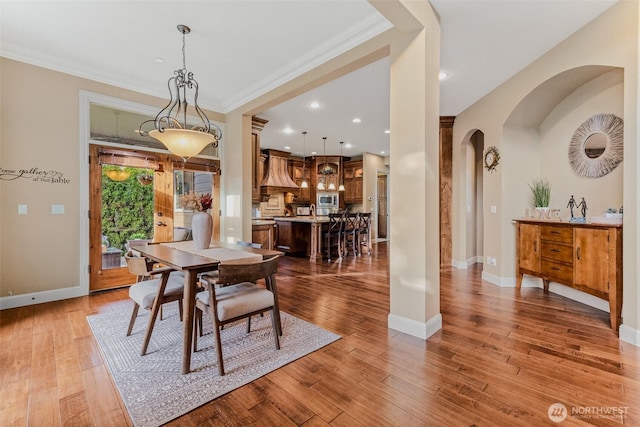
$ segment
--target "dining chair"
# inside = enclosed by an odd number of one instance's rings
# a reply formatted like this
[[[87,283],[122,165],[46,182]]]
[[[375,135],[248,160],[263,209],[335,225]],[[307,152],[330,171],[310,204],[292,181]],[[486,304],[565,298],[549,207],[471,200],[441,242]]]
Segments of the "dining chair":
[[[359,254],[362,254],[362,246],[366,246],[368,255],[371,255],[370,228],[371,224],[371,213],[359,213],[358,218],[357,242],[358,250]]]
[[[137,281],[129,287],[129,297],[134,301],[134,305],[126,335],[130,337],[140,308],[151,310],[140,355],[145,355],[158,314],[161,313],[162,305],[174,301],[178,301],[180,317],[181,321],[183,317],[183,307],[182,303],[184,287],[184,278],[172,271],[171,267],[166,267],[153,269],[153,263],[141,256],[137,256],[131,251],[124,256],[130,272],[137,276]]]
[[[328,216],[329,222],[327,231],[323,235],[325,241],[325,245],[327,260],[331,262],[331,255],[335,248],[337,252],[339,260],[342,258],[342,236],[344,224],[345,223],[344,218],[345,213],[330,213]]]
[[[209,312],[212,321],[215,337],[219,372],[221,376],[225,375],[221,337],[221,330],[224,325],[247,318],[247,335],[251,329],[251,316],[271,311],[273,334],[276,349],[280,349],[279,337],[282,333],[280,318],[275,275],[280,256],[276,256],[265,260],[250,262],[228,264],[220,263],[218,273],[218,281],[226,285],[218,288],[207,283],[205,291],[197,294],[196,299],[196,325],[200,330],[193,334],[193,350],[197,352],[197,343],[198,335],[202,336],[202,313]],[[265,280],[265,287],[256,283],[261,279]]]

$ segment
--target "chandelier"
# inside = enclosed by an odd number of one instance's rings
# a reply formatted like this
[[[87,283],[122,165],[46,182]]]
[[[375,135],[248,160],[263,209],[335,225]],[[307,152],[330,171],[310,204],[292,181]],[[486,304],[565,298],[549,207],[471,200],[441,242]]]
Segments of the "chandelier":
[[[187,70],[185,52],[185,36],[190,33],[190,27],[181,24],[176,27],[182,35],[182,48],[183,68],[174,71],[174,76],[168,80],[170,99],[167,105],[156,115],[155,119],[144,121],[138,129],[141,136],[150,136],[158,140],[163,144],[174,154],[186,160],[198,154],[210,143],[216,148],[222,136],[221,129],[210,121],[202,109],[197,104],[199,86],[192,73]],[[187,125],[188,99],[188,93],[192,93],[193,105],[190,109],[197,114],[201,122],[195,125]],[[144,130],[144,126],[153,122],[153,130]]]

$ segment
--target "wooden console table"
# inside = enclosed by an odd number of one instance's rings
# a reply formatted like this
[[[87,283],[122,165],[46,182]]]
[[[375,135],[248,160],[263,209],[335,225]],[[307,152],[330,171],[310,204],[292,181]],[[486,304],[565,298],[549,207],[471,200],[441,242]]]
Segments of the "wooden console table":
[[[549,281],[557,282],[606,300],[609,302],[611,328],[617,333],[621,322],[622,292],[622,225],[590,224],[528,220],[516,220],[516,288],[520,290],[524,273],[542,278],[545,292],[549,287]]]

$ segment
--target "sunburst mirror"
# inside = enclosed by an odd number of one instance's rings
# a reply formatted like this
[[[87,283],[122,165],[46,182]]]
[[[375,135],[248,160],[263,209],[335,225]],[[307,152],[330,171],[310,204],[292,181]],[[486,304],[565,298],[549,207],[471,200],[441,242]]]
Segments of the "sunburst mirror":
[[[570,165],[578,175],[593,178],[605,176],[617,167],[623,161],[623,120],[612,114],[598,114],[591,117],[579,126],[572,137],[569,149],[569,157]]]

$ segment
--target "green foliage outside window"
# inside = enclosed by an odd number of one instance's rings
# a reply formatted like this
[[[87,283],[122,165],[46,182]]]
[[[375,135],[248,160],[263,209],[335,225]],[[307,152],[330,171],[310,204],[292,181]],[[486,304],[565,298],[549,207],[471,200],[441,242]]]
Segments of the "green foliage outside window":
[[[137,180],[138,175],[149,174],[153,176],[153,170],[133,168],[123,168],[131,174],[128,179],[119,182],[113,181],[103,173],[110,169],[121,169],[117,167],[104,165],[102,173],[102,233],[108,240],[111,247],[115,247],[124,251],[127,240],[135,238],[153,238],[153,212],[154,208],[153,197],[153,185],[143,185]]]

